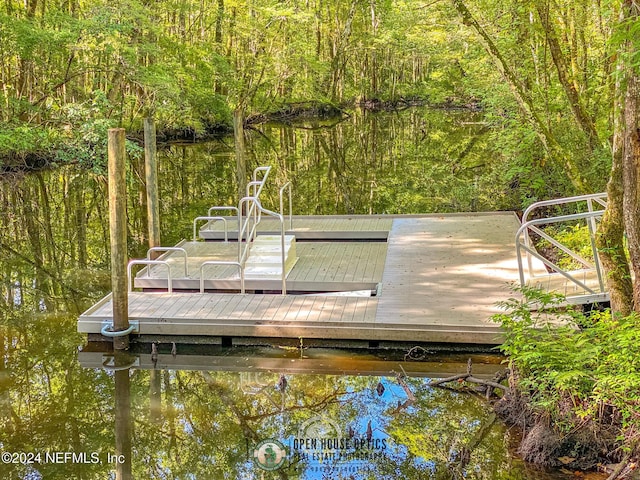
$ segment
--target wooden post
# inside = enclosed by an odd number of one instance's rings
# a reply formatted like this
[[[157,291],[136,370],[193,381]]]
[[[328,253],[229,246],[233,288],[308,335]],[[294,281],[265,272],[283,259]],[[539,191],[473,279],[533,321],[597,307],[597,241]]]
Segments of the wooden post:
[[[126,182],[126,162],[125,129],[108,129],[108,158],[109,212],[111,255],[111,271],[113,318],[113,331],[119,331],[129,329],[128,310],[127,259],[128,259],[127,242]],[[114,349],[120,350],[129,349],[129,336],[114,337]]]
[[[110,463],[115,466],[116,480],[132,480],[132,425],[131,412],[130,389],[130,369],[114,371],[115,395],[115,453]],[[115,365],[119,364],[118,357],[125,354],[122,352],[116,352]],[[122,359],[126,361],[127,357]]]
[[[156,149],[156,133],[155,124],[152,118],[148,117],[144,119],[145,170],[146,189],[147,201],[147,209],[148,231],[149,247],[156,247],[161,245],[160,234],[159,208],[157,174]]]

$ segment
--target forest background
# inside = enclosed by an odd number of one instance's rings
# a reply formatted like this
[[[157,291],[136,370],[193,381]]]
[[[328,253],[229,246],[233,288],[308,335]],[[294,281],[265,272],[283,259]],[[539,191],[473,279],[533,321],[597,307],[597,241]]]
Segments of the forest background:
[[[616,54],[621,40],[616,38],[621,2],[590,0],[485,1],[295,0],[85,1],[5,0],[0,16],[0,154],[3,165],[79,162],[89,165],[104,164],[106,129],[118,126],[133,134],[142,130],[142,117],[153,115],[163,138],[197,138],[264,118],[263,114],[307,107],[319,113],[356,105],[385,106],[418,100],[441,106],[470,106],[482,108],[492,131],[496,163],[507,159],[505,181],[525,190],[525,203],[537,198],[603,190],[609,173],[615,89]]]
[[[389,109],[423,102],[439,107],[481,110],[491,138],[492,161],[501,172],[502,188],[518,190],[522,209],[535,200],[608,190],[609,202],[598,244],[607,267],[614,310],[624,315],[624,320],[606,318],[601,324],[605,331],[578,344],[572,331],[566,332],[566,343],[555,333],[536,342],[518,323],[506,348],[521,372],[521,390],[534,393],[532,405],[550,410],[559,430],[573,431],[576,425],[610,422],[619,427],[608,446],[614,451],[624,444],[627,461],[637,454],[640,436],[640,408],[637,312],[640,306],[640,267],[640,138],[638,134],[640,87],[640,8],[634,0],[451,0],[400,1],[382,0],[113,0],[5,0],[0,7],[0,167],[2,171],[74,162],[100,172],[105,169],[107,129],[124,126],[132,139],[141,135],[143,118],[154,117],[161,139],[202,139],[221,132],[234,132],[237,145],[243,141],[246,126],[277,117],[330,114],[356,107]],[[558,403],[576,406],[570,414],[553,409]],[[131,154],[140,149],[131,141]],[[526,315],[515,307],[515,317]]]

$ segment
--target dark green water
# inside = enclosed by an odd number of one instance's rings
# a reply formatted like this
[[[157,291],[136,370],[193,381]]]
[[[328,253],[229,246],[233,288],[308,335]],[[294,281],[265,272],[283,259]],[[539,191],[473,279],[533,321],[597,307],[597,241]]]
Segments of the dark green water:
[[[425,357],[433,363],[404,362],[403,355],[389,359],[366,352],[295,349],[288,348],[196,351],[179,345],[175,357],[167,344],[161,345],[155,362],[147,346],[131,357],[115,358],[102,352],[80,351],[87,339],[76,333],[76,316],[109,291],[106,178],[79,168],[68,167],[4,179],[0,183],[0,437],[0,479],[114,479],[118,462],[137,479],[297,478],[518,479],[559,478],[528,468],[509,452],[514,433],[492,419],[490,408],[474,395],[429,388],[427,375],[443,375],[465,368],[466,357]],[[510,192],[497,182],[483,126],[467,113],[449,113],[417,109],[393,114],[355,115],[337,125],[268,126],[248,133],[248,160],[243,173],[265,163],[274,166],[274,185],[291,180],[294,186],[294,214],[451,212],[511,208]],[[235,204],[238,172],[230,139],[193,146],[176,146],[163,150],[160,165],[162,235],[167,246],[191,235],[191,219],[215,204]],[[145,221],[137,172],[132,166],[129,177],[129,236],[131,257],[143,255]],[[266,440],[278,441],[289,451],[281,466],[275,471],[260,470],[253,458],[257,445]],[[266,207],[276,206],[277,190],[264,192]],[[499,369],[495,356],[475,359],[492,365],[477,368]],[[271,444],[262,444],[262,464],[268,463]],[[406,370],[405,388],[396,378]]]

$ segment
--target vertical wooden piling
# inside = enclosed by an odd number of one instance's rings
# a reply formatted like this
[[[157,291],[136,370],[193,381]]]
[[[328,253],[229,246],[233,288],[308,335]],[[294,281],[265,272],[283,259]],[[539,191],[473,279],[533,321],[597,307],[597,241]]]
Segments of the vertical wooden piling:
[[[126,180],[126,164],[125,129],[109,129],[108,134],[108,166],[110,241],[111,249],[111,271],[113,318],[113,331],[126,330],[129,326],[128,311],[127,261],[128,257],[127,246]],[[129,349],[129,336],[114,337],[114,349],[120,350]]]
[[[131,406],[130,381],[130,372],[128,368],[123,370],[117,370],[114,372],[115,394],[115,454],[111,459],[110,464],[115,468],[116,476],[116,480],[132,480],[132,429]],[[116,361],[118,355],[124,355],[120,352],[116,354]]]
[[[149,243],[149,247],[161,246],[160,233],[159,208],[157,174],[156,147],[156,130],[153,118],[148,117],[144,119],[145,172],[147,203],[148,235]]]

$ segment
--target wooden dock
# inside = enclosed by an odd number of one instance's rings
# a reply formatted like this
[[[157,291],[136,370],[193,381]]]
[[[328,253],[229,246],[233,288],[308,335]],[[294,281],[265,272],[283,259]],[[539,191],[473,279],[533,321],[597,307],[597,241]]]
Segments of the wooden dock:
[[[297,294],[279,295],[279,280],[246,280],[246,289],[253,293],[239,294],[238,272],[224,266],[213,266],[204,270],[206,293],[197,292],[200,280],[198,264],[205,260],[233,258],[237,251],[237,242],[186,242],[181,245],[189,252],[187,275],[180,274],[182,260],[171,252],[164,257],[172,266],[174,292],[130,292],[129,319],[139,321],[141,335],[200,336],[214,338],[254,337],[270,339],[277,343],[278,338],[348,340],[493,345],[501,343],[500,327],[489,319],[498,310],[495,303],[511,296],[508,284],[519,279],[513,239],[520,223],[514,212],[470,214],[353,217],[294,217],[292,234],[302,240],[297,245],[298,260],[287,278],[287,290]],[[78,330],[95,336],[111,317],[111,297],[107,297],[79,317]],[[166,269],[154,267],[135,276],[135,287],[139,289],[167,288]],[[222,238],[222,233],[211,230],[205,237]],[[265,223],[264,232],[273,233],[273,227]]]

